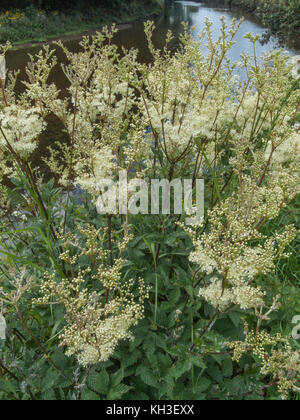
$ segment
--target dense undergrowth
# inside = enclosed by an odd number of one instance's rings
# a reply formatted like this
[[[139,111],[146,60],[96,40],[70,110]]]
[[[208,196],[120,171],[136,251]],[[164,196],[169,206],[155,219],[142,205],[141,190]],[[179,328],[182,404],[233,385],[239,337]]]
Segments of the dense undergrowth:
[[[230,2],[232,6],[241,7],[257,16],[264,26],[265,25],[273,32],[285,36],[300,36],[300,0],[233,0]]]
[[[300,347],[295,319],[300,313],[299,299],[300,157],[299,113],[300,97],[298,68],[282,52],[270,52],[260,59],[256,56],[256,37],[247,35],[253,44],[253,56],[242,55],[240,64],[226,60],[240,26],[234,20],[229,28],[223,19],[219,40],[213,41],[209,20],[199,37],[186,31],[181,35],[179,51],[171,53],[167,47],[173,36],[169,32],[164,51],[156,50],[152,43],[153,23],[146,23],[146,33],[153,60],[149,65],[137,62],[137,50],[124,51],[121,57],[113,43],[113,29],[81,42],[82,53],[72,54],[60,43],[70,63],[62,68],[70,83],[67,98],[61,99],[56,86],[46,82],[57,62],[49,46],[29,60],[25,93],[17,97],[14,91],[16,74],[0,72],[5,81],[0,109],[0,178],[4,181],[0,190],[0,315],[0,399],[13,400],[147,399],[230,400],[255,400],[299,399]],[[102,214],[100,205],[105,192],[98,182],[103,179],[117,180],[120,171],[127,171],[130,197],[143,179],[191,179],[195,187],[197,178],[205,179],[205,213],[203,219],[191,227],[184,224],[187,214],[143,214],[139,207],[145,198],[140,196],[135,204],[138,214]],[[47,182],[42,172],[32,169],[31,159],[49,115],[55,115],[70,140],[67,144],[53,144],[46,161],[54,177]],[[249,77],[241,82],[236,75],[237,68],[242,68]],[[12,187],[5,187],[9,178]]]
[[[0,42],[4,42],[9,41],[16,44],[20,44],[32,41],[44,41],[52,37],[75,34],[89,30],[98,29],[103,25],[111,23],[126,23],[151,16],[158,15],[161,11],[159,7],[151,1],[139,1],[135,2],[123,2],[113,5],[109,4],[91,6],[88,2],[82,2],[75,6],[62,10],[45,9],[41,10],[31,5],[21,9],[0,10]]]

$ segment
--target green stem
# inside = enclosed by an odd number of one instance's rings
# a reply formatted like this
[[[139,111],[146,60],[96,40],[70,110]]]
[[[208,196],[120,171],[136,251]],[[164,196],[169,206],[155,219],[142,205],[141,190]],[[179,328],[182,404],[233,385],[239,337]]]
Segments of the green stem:
[[[17,314],[24,329],[31,338],[41,350],[44,354],[46,358],[53,367],[73,386],[75,386],[74,382],[61,371],[59,367],[58,367],[45,349],[39,341],[34,335],[28,327],[19,308],[17,304],[15,306],[17,313]]]

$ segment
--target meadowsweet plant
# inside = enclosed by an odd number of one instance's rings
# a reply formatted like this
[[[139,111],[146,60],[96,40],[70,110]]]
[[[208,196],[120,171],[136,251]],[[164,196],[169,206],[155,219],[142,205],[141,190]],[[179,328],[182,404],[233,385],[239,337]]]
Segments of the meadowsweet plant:
[[[23,94],[15,95],[16,73],[5,73],[0,111],[0,256],[0,397],[14,399],[295,399],[299,390],[299,343],[292,339],[292,320],[299,309],[299,238],[300,148],[299,115],[300,96],[299,75],[294,63],[281,51],[270,52],[261,57],[256,56],[257,37],[247,34],[253,45],[253,56],[242,55],[239,62],[231,62],[228,57],[241,23],[234,20],[228,28],[223,18],[220,36],[214,41],[209,20],[200,34],[184,25],[179,44],[174,51],[172,32],[167,33],[165,49],[157,50],[153,42],[154,23],[145,23],[145,34],[152,57],[151,63],[141,63],[138,50],[119,50],[114,44],[115,27],[107,28],[91,38],[82,38],[80,53],[71,53],[61,42],[55,43],[66,55],[66,63],[62,68],[68,82],[65,96],[48,78],[58,63],[53,49],[48,46],[29,58]],[[140,214],[131,214],[121,197],[134,198],[140,186],[152,180],[189,180],[195,192],[200,178],[205,180],[204,217],[192,226],[185,225],[187,214],[146,214],[140,202]],[[107,180],[114,184],[125,172],[128,183],[119,183],[118,197],[123,203],[119,212],[103,214],[99,210],[105,192],[100,181]],[[53,123],[59,128],[59,138],[50,137],[46,155],[40,155],[40,138],[48,137]],[[185,198],[174,196],[174,203]],[[0,53],[5,55],[8,45]]]
[[[46,279],[41,286],[42,297],[35,302],[39,304],[57,304],[61,303],[65,306],[67,325],[61,337],[61,345],[66,346],[68,355],[77,355],[79,364],[86,366],[108,360],[112,356],[118,342],[123,339],[134,339],[129,329],[143,317],[143,303],[148,293],[142,280],[139,280],[139,287],[140,297],[136,303],[131,290],[135,284],[131,280],[122,285],[122,276],[121,271],[124,261],[120,258],[113,262],[107,268],[106,261],[110,256],[110,252],[103,247],[104,239],[108,232],[89,227],[79,229],[80,233],[86,240],[85,248],[80,246],[80,238],[69,233],[62,237],[65,251],[60,255],[60,259],[70,265],[71,281],[64,279],[58,283],[55,278],[55,274],[46,275]],[[92,277],[93,282],[98,282],[105,287],[105,295],[84,287],[86,277]],[[94,272],[90,268],[82,269],[79,263],[81,257],[87,257],[91,261]],[[124,238],[125,244],[130,240],[130,236]],[[75,248],[80,252],[75,253],[69,248]],[[109,299],[110,292],[114,297]],[[78,272],[74,271],[77,265]],[[122,253],[122,245],[119,249]]]

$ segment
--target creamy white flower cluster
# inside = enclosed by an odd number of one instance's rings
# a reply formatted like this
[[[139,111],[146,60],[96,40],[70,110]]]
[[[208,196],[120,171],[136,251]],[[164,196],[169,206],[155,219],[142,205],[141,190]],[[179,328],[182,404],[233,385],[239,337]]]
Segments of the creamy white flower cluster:
[[[104,39],[109,39],[111,33],[107,32],[103,36],[99,34],[91,39],[92,43],[84,39],[82,43],[83,51],[75,54],[68,51],[63,45],[59,43],[70,63],[62,68],[70,82],[69,93],[70,99],[60,100],[55,95],[55,100],[47,104],[47,109],[57,116],[64,126],[70,140],[68,145],[58,144],[55,148],[51,148],[50,157],[46,161],[51,170],[59,175],[60,183],[65,186],[72,185],[79,185],[91,194],[96,203],[99,197],[99,182],[108,178],[114,180],[121,169],[125,169],[136,176],[143,171],[144,163],[149,157],[151,145],[145,143],[145,137],[147,124],[144,117],[138,112],[138,100],[134,86],[136,78],[136,51],[124,52],[124,56],[120,58],[116,45],[104,43]],[[67,165],[58,164],[62,155]],[[41,98],[46,96],[46,86],[44,95],[40,94]]]
[[[132,302],[125,305],[120,299],[111,300],[104,310],[102,306],[97,305],[92,296],[86,297],[85,306],[78,311],[76,315],[67,314],[68,325],[61,336],[61,345],[67,347],[66,354],[69,356],[76,355],[79,363],[85,367],[109,360],[120,341],[127,339],[131,340],[134,339],[129,329],[133,326],[143,317],[143,312],[141,306]]]
[[[98,197],[101,189],[99,182],[106,179],[113,178],[114,174],[115,163],[114,161],[115,159],[112,150],[109,146],[103,146],[100,150],[95,152],[85,160],[78,160],[75,164],[75,170],[77,175],[75,181],[77,183],[85,190],[89,192],[93,197]],[[91,169],[88,172],[87,168]]]
[[[292,73],[291,71],[292,76],[296,79],[300,77],[300,56],[298,55],[293,57],[292,57],[291,61],[292,67]]]
[[[235,109],[235,101],[230,97],[236,83],[236,78],[228,68],[223,53],[231,46],[232,39],[238,28],[234,21],[229,32],[224,31],[222,38],[211,46],[211,55],[206,56],[202,55],[200,45],[206,33],[199,35],[200,40],[196,42],[186,33],[182,40],[182,50],[172,56],[166,49],[162,55],[152,46],[151,39],[153,29],[152,25],[146,25],[146,33],[149,43],[149,47],[154,57],[154,63],[141,69],[144,85],[141,93],[140,107],[151,129],[154,142],[158,142],[161,149],[169,162],[173,164],[185,159],[194,164],[199,142],[204,146],[206,156],[211,163],[216,157],[216,151],[215,142],[218,142],[220,133],[228,123],[233,120]],[[205,30],[209,32],[209,21]]]
[[[299,161],[300,157],[300,133],[298,128],[298,132],[296,131],[292,132],[289,136],[284,139],[279,139],[277,146],[272,157],[272,161],[271,166],[276,175],[276,170],[280,169],[280,166],[287,163],[290,163],[296,160]],[[270,157],[273,145],[270,141],[266,150],[266,160]]]
[[[241,341],[231,342],[227,344],[229,348],[233,349],[233,359],[238,362],[244,354],[251,352],[261,360],[261,366],[260,373],[265,376],[270,376],[276,385],[283,399],[287,399],[290,391],[299,392],[300,368],[300,351],[293,351],[287,339],[279,334],[272,336],[265,331],[258,331],[255,333],[249,330],[246,324],[245,331],[245,340]]]
[[[36,149],[38,138],[44,129],[46,116],[57,118],[68,139],[51,150],[47,163],[62,185],[70,188],[78,184],[92,195],[95,204],[99,198],[99,181],[108,177],[114,180],[119,171],[124,169],[135,178],[183,177],[195,180],[202,175],[206,177],[208,210],[203,225],[197,226],[192,234],[194,251],[189,258],[203,278],[198,295],[222,313],[236,305],[242,309],[252,309],[259,316],[266,301],[264,283],[268,274],[274,272],[277,259],[286,255],[285,250],[298,233],[292,225],[268,235],[263,233],[264,225],[276,217],[300,191],[299,150],[299,126],[295,122],[299,111],[300,95],[293,76],[293,65],[279,52],[268,53],[260,60],[244,55],[240,65],[248,76],[244,83],[234,76],[236,63],[231,64],[226,55],[233,44],[238,27],[234,21],[228,29],[223,18],[220,37],[213,42],[210,21],[198,38],[184,31],[180,39],[180,48],[172,52],[167,48],[157,51],[152,44],[153,24],[146,23],[146,34],[153,60],[150,64],[137,63],[137,51],[123,51],[122,58],[111,41],[114,31],[83,39],[80,53],[72,53],[60,44],[69,62],[63,69],[70,84],[66,98],[62,99],[56,86],[47,82],[56,60],[47,47],[28,63],[25,93],[17,100],[14,93],[15,77],[8,75],[0,111],[0,181],[8,172],[5,160],[8,150],[26,159]],[[121,256],[127,246],[130,236],[127,231],[124,238],[117,237],[120,254],[114,259],[108,228],[100,231],[89,228],[79,229],[80,234],[67,233],[61,239],[64,252],[59,256],[68,268],[69,279],[53,275],[47,276],[40,289],[42,296],[38,303],[58,303],[65,306],[67,326],[61,336],[61,344],[85,366],[109,359],[120,340],[131,337],[130,329],[143,315],[143,302],[148,296],[142,281],[137,282],[141,298],[134,299],[133,282],[123,281],[122,270],[124,261]],[[264,372],[269,374],[284,356],[277,352]],[[18,293],[11,294],[11,299],[19,299],[29,285],[18,283]],[[254,339],[272,346],[275,342],[262,333]],[[287,352],[291,367],[299,360],[296,356]],[[202,47],[205,40],[208,52],[204,55]],[[257,346],[257,354],[263,354],[262,346]],[[173,36],[168,33],[167,45]],[[248,345],[254,342],[249,335]]]
[[[237,89],[236,104],[228,103],[233,110],[233,118],[229,118],[223,145],[227,143],[232,153],[228,160],[232,179],[236,180],[233,191],[227,199],[219,200],[213,209],[208,211],[207,224],[202,234],[193,239],[195,250],[189,258],[205,276],[198,294],[219,311],[225,311],[233,305],[246,309],[263,307],[265,295],[262,280],[256,281],[275,270],[275,262],[281,256],[285,256],[284,250],[297,234],[296,227],[288,226],[283,234],[276,232],[270,237],[262,235],[261,228],[270,220],[276,218],[288,204],[300,191],[299,150],[299,126],[293,122],[299,106],[299,90],[295,89],[290,76],[291,67],[287,58],[277,52],[265,55],[263,66],[249,69],[249,82]],[[220,176],[218,182],[222,182]]]
[[[144,300],[148,298],[148,289],[140,278],[137,282],[128,280],[123,284],[121,272],[124,262],[120,257],[113,264],[109,263],[109,252],[104,247],[104,242],[107,235],[105,231],[89,227],[80,229],[81,235],[69,233],[61,236],[65,249],[60,258],[71,266],[71,279],[62,278],[58,281],[55,273],[47,275],[40,289],[41,299],[34,300],[36,304],[47,304],[51,302],[62,304],[65,308],[66,325],[63,332],[60,336],[60,345],[66,348],[66,354],[70,356],[75,355],[81,365],[86,367],[101,362],[106,361],[111,357],[120,341],[126,339],[133,339],[130,329],[144,317]],[[75,267],[83,256],[87,257],[91,262],[91,267],[80,269],[75,273]],[[91,290],[90,284],[97,282],[97,287],[102,287],[104,294]],[[135,284],[139,291],[139,297],[135,298],[133,291]],[[124,241],[126,245],[131,237],[125,234]],[[82,235],[86,243],[82,244]]]
[[[27,157],[38,147],[38,137],[46,127],[45,123],[41,118],[39,114],[39,110],[35,108],[25,109],[17,105],[11,105],[0,112],[0,125],[3,131],[0,137],[0,147],[8,147],[8,142],[12,149],[22,157]]]
[[[285,247],[297,236],[297,230],[292,226],[288,226],[283,234],[275,233],[272,238],[265,237],[255,228],[264,217],[275,217],[279,212],[282,205],[280,200],[273,202],[273,209],[269,215],[260,204],[260,188],[256,186],[254,190],[250,191],[248,197],[250,201],[239,201],[237,197],[228,199],[210,213],[210,219],[211,225],[209,233],[205,233],[194,239],[195,250],[190,256],[190,261],[198,265],[200,270],[207,276],[209,283],[200,288],[199,295],[202,297],[219,311],[225,311],[233,305],[237,305],[242,309],[257,308],[263,306],[265,293],[261,288],[254,283],[257,276],[263,276],[274,271],[275,267],[275,262],[280,256],[284,256]],[[248,245],[252,241],[260,241],[259,245],[254,246]],[[244,194],[240,194],[240,199],[242,200]]]

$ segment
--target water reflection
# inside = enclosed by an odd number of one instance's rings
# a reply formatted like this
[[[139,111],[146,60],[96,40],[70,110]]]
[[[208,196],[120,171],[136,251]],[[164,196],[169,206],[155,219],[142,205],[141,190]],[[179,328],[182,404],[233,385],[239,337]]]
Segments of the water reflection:
[[[220,18],[224,15],[227,25],[230,25],[233,18],[241,19],[243,16],[244,20],[235,39],[235,44],[229,53],[228,57],[233,61],[238,61],[242,52],[253,54],[253,48],[250,40],[243,37],[250,32],[254,34],[259,35],[264,39],[266,29],[254,21],[249,16],[245,17],[242,12],[229,10],[228,8],[214,7],[209,7],[205,4],[193,1],[176,1],[170,6],[167,19],[170,27],[178,34],[180,30],[181,21],[188,21],[190,26],[195,26],[196,29],[195,34],[199,33],[204,27],[206,17],[213,22],[212,28],[213,38],[215,41],[220,34],[221,24]],[[275,49],[280,49],[278,41],[275,37],[271,37],[266,43],[258,43],[257,48],[257,54],[260,56],[266,52]],[[297,54],[297,49],[285,47],[290,56]]]
[[[214,39],[216,40],[220,33],[221,24],[219,19],[224,15],[228,26],[234,17],[239,18],[243,16],[239,13],[224,8],[210,7],[201,3],[192,1],[176,1],[171,3],[168,9],[166,17],[157,19],[153,42],[158,49],[164,47],[167,30],[171,29],[175,36],[175,41],[172,47],[176,49],[179,34],[182,33],[182,21],[188,21],[190,26],[196,26],[196,33],[201,31],[204,27],[206,16],[213,22],[212,29]],[[144,24],[142,22],[129,25],[124,25],[116,36],[115,41],[116,44],[128,48],[137,48],[139,51],[139,59],[143,62],[149,62],[151,57],[147,47],[147,43],[144,31]],[[263,27],[254,22],[251,18],[247,17],[243,23],[236,37],[236,42],[229,54],[229,58],[234,61],[238,61],[242,52],[252,54],[252,45],[249,40],[244,38],[244,35],[249,32],[262,35],[266,31]],[[8,52],[7,59],[7,65],[9,70],[20,70],[19,82],[16,87],[17,92],[21,92],[24,88],[21,81],[26,79],[25,67],[28,60],[28,54],[36,55],[42,46],[29,46]],[[33,159],[37,164],[40,160],[40,156],[44,154],[47,145],[51,142],[58,140],[62,141],[61,132],[57,123],[49,124],[47,131],[41,140],[39,149]],[[65,90],[68,83],[60,67],[56,66],[52,72],[50,77],[49,82],[55,82],[58,88],[65,94]],[[257,50],[259,55],[278,47],[276,38],[272,38],[264,45],[259,44]],[[71,51],[75,52],[79,51],[78,38],[63,39],[64,43]],[[56,48],[56,53],[59,63],[65,62],[65,57],[61,50]],[[288,54],[293,55],[297,54],[296,50],[289,48]]]
[[[166,17],[156,20],[156,29],[154,33],[154,43],[158,49],[164,46],[166,34],[169,29],[173,31],[176,39],[172,48],[176,48],[179,34],[182,33],[182,21],[188,21],[189,25],[196,27],[196,33],[201,31],[204,27],[206,16],[213,22],[212,29],[214,41],[219,36],[221,25],[220,20],[221,16],[225,16],[226,23],[229,25],[234,17],[240,19],[243,13],[219,7],[209,7],[200,2],[190,1],[173,1],[168,8]],[[144,24],[142,22],[129,25],[124,25],[116,36],[115,41],[117,45],[129,48],[136,48],[140,50],[139,59],[143,62],[149,62],[151,57],[147,47],[146,38],[144,34]],[[242,24],[236,37],[236,42],[229,53],[228,57],[233,61],[238,61],[242,52],[252,54],[253,50],[251,42],[243,36],[249,32],[261,35],[265,34],[265,29],[247,16]],[[7,61],[8,69],[12,70],[20,70],[20,80],[26,79],[25,67],[28,57],[28,53],[35,54],[40,50],[41,46],[29,46],[18,50],[10,51],[7,56]],[[52,73],[50,82],[55,81],[59,88],[63,89],[66,84],[66,80],[61,70],[58,65]],[[257,50],[258,56],[273,49],[278,49],[278,44],[276,38],[271,38],[268,42],[263,45],[258,43]],[[70,50],[75,52],[79,50],[78,39],[64,40],[64,42]],[[59,62],[63,62],[65,59],[59,48],[56,52]],[[297,51],[292,48],[286,48],[290,55],[296,55]],[[17,88],[21,91],[22,87],[20,83]]]

